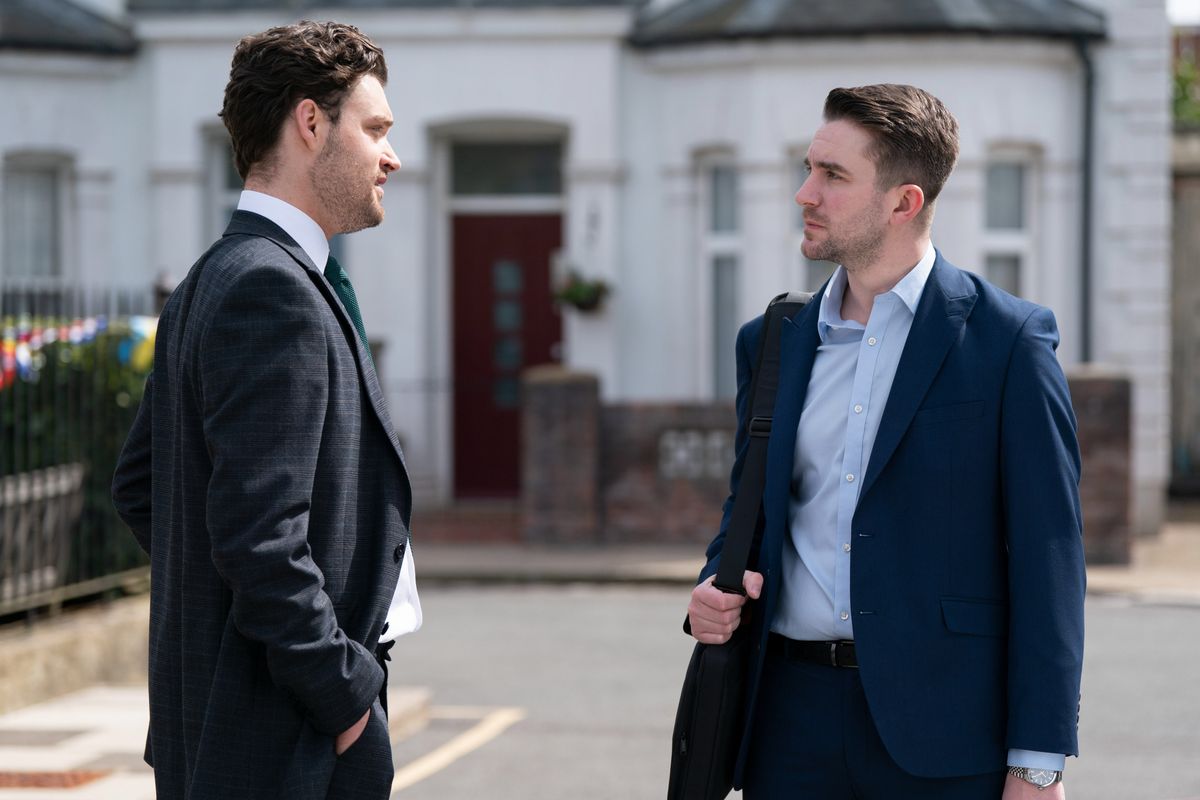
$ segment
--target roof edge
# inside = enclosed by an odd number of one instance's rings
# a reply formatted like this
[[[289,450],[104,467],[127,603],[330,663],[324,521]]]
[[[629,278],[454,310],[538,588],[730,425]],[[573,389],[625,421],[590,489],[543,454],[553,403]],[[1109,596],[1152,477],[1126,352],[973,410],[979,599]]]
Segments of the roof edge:
[[[1016,29],[974,28],[965,27],[952,28],[930,26],[905,28],[864,28],[851,31],[843,29],[773,29],[738,31],[703,32],[694,34],[639,36],[635,31],[625,40],[636,49],[651,49],[739,41],[763,41],[775,39],[858,39],[876,36],[898,37],[939,35],[948,37],[971,36],[993,39],[1047,39],[1065,41],[1106,41],[1110,38],[1106,32],[1067,31]]]

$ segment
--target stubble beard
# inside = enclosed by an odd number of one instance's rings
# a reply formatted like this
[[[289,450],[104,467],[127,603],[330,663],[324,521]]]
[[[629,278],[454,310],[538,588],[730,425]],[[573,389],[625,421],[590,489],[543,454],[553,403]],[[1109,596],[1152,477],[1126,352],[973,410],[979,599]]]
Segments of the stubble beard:
[[[345,149],[340,147],[336,133],[326,143],[310,170],[310,178],[315,195],[319,198],[332,228],[336,233],[351,233],[379,225],[384,219],[384,210],[376,194],[374,182],[367,184],[366,176],[359,175],[359,169]]]
[[[849,221],[844,227],[845,233],[841,235],[834,234],[830,228],[825,228],[826,238],[822,241],[803,239],[801,246],[802,253],[810,260],[822,260],[842,265],[848,272],[856,272],[867,268],[878,260],[884,248],[886,228],[877,221],[881,215],[882,197],[879,202],[871,205]]]

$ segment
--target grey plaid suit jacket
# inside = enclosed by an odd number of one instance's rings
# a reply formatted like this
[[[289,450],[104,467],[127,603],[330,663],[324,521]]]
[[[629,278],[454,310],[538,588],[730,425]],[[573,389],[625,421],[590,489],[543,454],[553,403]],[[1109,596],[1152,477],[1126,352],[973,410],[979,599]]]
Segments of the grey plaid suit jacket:
[[[280,228],[259,215],[238,211],[221,239],[196,263],[168,301],[159,321],[153,371],[113,480],[114,504],[152,560],[149,684],[150,720],[146,759],[154,768],[159,798],[324,798],[337,763],[332,738],[358,720],[378,696],[385,676],[373,655],[395,587],[409,535],[411,491],[399,446],[373,366],[342,305],[316,265]],[[370,725],[387,725],[373,714]]]

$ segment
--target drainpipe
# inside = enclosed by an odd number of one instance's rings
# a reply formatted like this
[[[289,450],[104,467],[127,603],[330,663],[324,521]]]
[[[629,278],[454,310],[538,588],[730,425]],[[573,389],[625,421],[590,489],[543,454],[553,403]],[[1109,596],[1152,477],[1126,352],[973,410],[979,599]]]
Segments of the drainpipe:
[[[1083,94],[1081,192],[1080,247],[1081,357],[1083,363],[1092,362],[1092,262],[1094,130],[1095,84],[1094,66],[1087,39],[1083,37],[1075,37],[1074,43],[1081,61],[1083,77]]]

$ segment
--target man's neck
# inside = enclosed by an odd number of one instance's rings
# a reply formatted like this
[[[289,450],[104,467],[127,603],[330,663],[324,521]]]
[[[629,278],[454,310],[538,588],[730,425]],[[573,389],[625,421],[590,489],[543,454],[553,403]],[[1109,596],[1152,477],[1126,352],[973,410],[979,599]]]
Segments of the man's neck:
[[[906,243],[902,247],[894,248],[867,266],[846,267],[847,287],[843,297],[841,315],[843,319],[852,320],[864,325],[868,322],[875,298],[888,292],[918,264],[930,245],[930,237],[926,235],[915,241]]]
[[[321,227],[326,239],[330,239],[334,234],[329,231],[324,223],[317,204],[311,192],[284,180],[265,181],[251,174],[246,180],[244,186],[246,190],[254,191],[269,195],[285,202],[300,210],[314,221]]]

